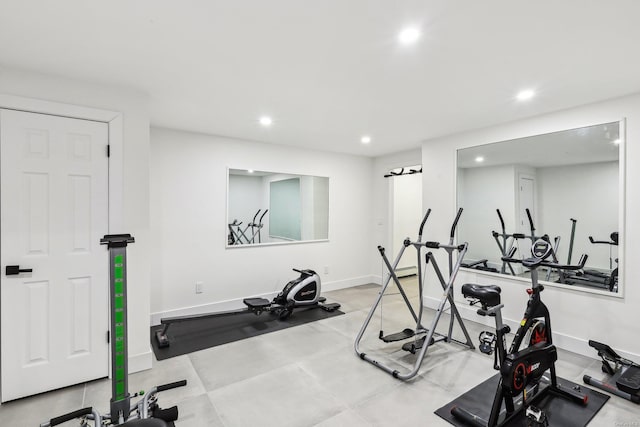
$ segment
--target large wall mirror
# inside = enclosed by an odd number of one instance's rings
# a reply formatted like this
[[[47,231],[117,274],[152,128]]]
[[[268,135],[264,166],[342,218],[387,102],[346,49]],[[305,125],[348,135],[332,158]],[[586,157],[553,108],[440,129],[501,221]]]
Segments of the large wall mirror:
[[[323,177],[240,169],[228,169],[227,239],[227,247],[238,247],[252,245],[328,240],[329,188],[329,178]]]
[[[618,279],[619,255],[619,236],[623,236],[620,220],[624,197],[621,190],[623,181],[620,164],[623,133],[623,122],[613,122],[462,149],[457,151],[457,204],[465,209],[459,232],[460,239],[470,243],[465,265],[476,270],[525,277],[527,273],[520,264],[502,262],[501,257],[512,247],[516,248],[515,256],[520,258],[529,256],[532,236],[548,235],[554,246],[558,262],[565,264],[578,264],[582,254],[588,255],[584,268],[578,271],[560,270],[545,271],[540,277],[551,283],[609,293],[619,293],[622,285]]]

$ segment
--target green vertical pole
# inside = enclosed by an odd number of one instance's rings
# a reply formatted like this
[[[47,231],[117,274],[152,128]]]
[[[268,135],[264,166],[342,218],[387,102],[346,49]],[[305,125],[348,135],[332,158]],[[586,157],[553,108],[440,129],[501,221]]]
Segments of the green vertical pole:
[[[130,410],[130,396],[128,392],[127,319],[126,248],[128,243],[134,243],[134,238],[129,234],[120,234],[116,235],[105,235],[99,243],[108,245],[110,257],[110,303],[111,353],[112,395],[110,403],[110,415],[112,423],[118,424],[127,420]]]

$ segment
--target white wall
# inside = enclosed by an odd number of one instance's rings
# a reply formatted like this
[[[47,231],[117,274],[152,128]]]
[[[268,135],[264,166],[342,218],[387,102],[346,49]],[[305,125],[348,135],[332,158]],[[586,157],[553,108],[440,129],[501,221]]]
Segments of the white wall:
[[[229,175],[229,221],[236,219],[245,225],[253,221],[253,217],[259,209],[264,211],[265,207],[262,199],[263,187],[263,178],[255,176]]]
[[[581,254],[585,253],[589,255],[587,263],[588,267],[605,269],[609,268],[609,245],[589,243],[588,237],[593,236],[595,240],[609,240],[610,233],[618,230],[618,201],[619,171],[618,162],[603,162],[568,166],[541,168],[537,169],[538,196],[538,228],[551,236],[561,236],[559,255],[563,263],[567,261],[571,230],[570,218],[577,219],[572,259],[574,263],[578,261]],[[613,247],[612,258],[617,257],[617,248]]]
[[[640,224],[634,220],[640,216],[640,197],[632,188],[633,183],[640,182],[640,168],[620,166],[629,190],[626,194],[625,210],[620,215],[626,219],[619,249],[621,257],[620,279],[624,286],[622,298],[555,286],[547,286],[542,297],[550,308],[554,329],[554,340],[559,346],[594,357],[594,352],[587,345],[588,338],[606,342],[623,353],[636,358],[640,355],[640,324],[635,320],[640,302],[640,271],[635,266],[635,260],[640,258]],[[615,121],[626,118],[626,142],[621,150],[626,152],[626,164],[634,166],[640,164],[640,149],[637,143],[640,138],[640,94],[599,103],[471,132],[431,140],[423,142],[422,159],[424,180],[423,197],[426,206],[433,206],[437,209],[432,216],[435,228],[440,234],[442,239],[446,238],[456,207],[455,180],[456,176],[455,163],[456,150],[461,148],[600,123]],[[527,297],[525,290],[529,283],[477,272],[466,272],[459,276],[457,283],[473,282],[498,284],[503,287],[502,297],[505,304],[504,315],[514,326],[524,310]],[[480,320],[460,297],[459,284],[454,291],[464,317]],[[427,288],[431,301],[439,298],[439,285]]]
[[[324,289],[333,289],[372,282],[371,261],[375,248],[371,235],[372,214],[371,205],[373,188],[370,182],[373,160],[363,157],[326,153],[172,130],[151,128],[151,227],[153,240],[151,308],[155,324],[162,316],[241,307],[241,298],[277,292],[296,275],[291,268],[311,268],[320,273]],[[226,248],[226,181],[227,167],[329,177],[329,242],[324,242],[255,247]],[[204,281],[204,293],[195,295],[195,281]],[[325,267],[330,270],[324,275]]]
[[[149,341],[150,250],[148,157],[149,153],[149,118],[148,97],[143,94],[119,88],[103,86],[3,67],[0,71],[0,93],[119,112],[123,113],[124,121],[123,131],[124,151],[122,209],[123,224],[121,229],[107,231],[111,233],[131,233],[137,241],[128,249],[128,300],[130,309],[128,315],[130,372],[151,367],[152,356]]]
[[[459,199],[458,206],[464,209],[459,223],[458,238],[469,243],[469,248],[466,259],[471,260],[487,259],[494,268],[502,268],[501,253],[491,233],[493,231],[502,232],[500,221],[495,209],[500,209],[507,233],[514,233],[516,229],[515,207],[514,166],[510,165],[462,169],[457,172],[462,180],[460,184],[463,194]]]

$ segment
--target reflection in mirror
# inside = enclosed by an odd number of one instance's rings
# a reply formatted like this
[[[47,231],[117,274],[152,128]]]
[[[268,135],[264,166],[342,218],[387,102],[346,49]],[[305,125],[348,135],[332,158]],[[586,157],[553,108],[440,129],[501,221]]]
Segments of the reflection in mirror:
[[[234,246],[298,242],[328,239],[329,185],[329,178],[322,177],[236,169],[228,169],[227,246]]]
[[[620,189],[619,147],[621,139],[620,122],[609,123],[462,149],[457,152],[457,204],[469,213],[460,222],[460,238],[469,243],[469,251],[465,260],[467,268],[523,277],[527,274],[521,263],[503,262],[501,258],[511,252],[519,259],[529,257],[532,240],[547,235],[552,243],[557,262],[577,269],[557,269],[540,274],[542,279],[577,287],[618,292],[618,262],[619,210],[623,203],[619,198]],[[585,267],[578,269],[582,254],[587,254]]]

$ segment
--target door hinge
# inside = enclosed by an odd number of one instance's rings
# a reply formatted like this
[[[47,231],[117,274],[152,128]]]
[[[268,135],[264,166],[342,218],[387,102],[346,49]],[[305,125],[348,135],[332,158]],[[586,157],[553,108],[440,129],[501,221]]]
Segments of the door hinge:
[[[106,334],[106,339],[108,345],[110,342],[110,331],[107,331]]]
[[[109,143],[106,147],[106,153],[107,157],[110,157],[110,147]]]

